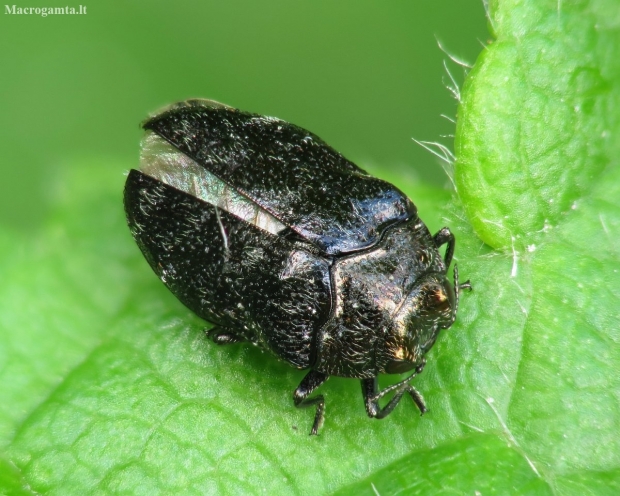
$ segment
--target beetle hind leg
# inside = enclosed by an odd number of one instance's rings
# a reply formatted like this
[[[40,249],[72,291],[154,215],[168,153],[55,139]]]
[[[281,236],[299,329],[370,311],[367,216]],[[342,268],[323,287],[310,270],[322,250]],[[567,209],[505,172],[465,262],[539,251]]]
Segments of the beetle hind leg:
[[[222,345],[232,344],[241,342],[246,341],[246,338],[226,328],[217,326],[205,331],[208,338],[212,340],[215,344]]]
[[[294,405],[298,408],[305,408],[316,405],[316,411],[314,420],[310,435],[317,435],[319,429],[322,424],[324,419],[325,403],[323,394],[308,399],[309,395],[327,380],[330,376],[314,370],[311,370],[303,379],[293,394]]]
[[[362,390],[365,402],[365,406],[369,417],[378,419],[382,419],[388,416],[396,407],[405,393],[409,394],[423,416],[427,409],[424,400],[421,394],[409,383],[416,374],[412,375],[398,383],[379,391],[378,386],[378,377],[361,380]],[[379,400],[393,391],[396,392],[385,407],[381,408],[379,404]]]

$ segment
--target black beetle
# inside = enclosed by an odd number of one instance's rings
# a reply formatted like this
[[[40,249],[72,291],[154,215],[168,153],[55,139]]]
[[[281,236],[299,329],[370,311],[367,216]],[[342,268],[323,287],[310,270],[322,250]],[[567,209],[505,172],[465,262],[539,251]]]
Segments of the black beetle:
[[[456,242],[448,227],[432,236],[417,214],[415,205],[393,185],[371,176],[347,160],[312,133],[280,119],[247,113],[210,100],[190,100],[169,106],[142,124],[147,133],[142,142],[141,169],[129,171],[123,200],[131,232],[152,269],[181,301],[203,319],[217,325],[207,333],[216,344],[250,341],[297,368],[310,370],[293,394],[296,407],[317,406],[311,434],[316,434],[324,416],[324,396],[308,396],[332,375],[360,379],[368,416],[384,419],[407,392],[423,414],[426,410],[423,398],[409,382],[425,368],[425,353],[433,346],[440,329],[448,329],[455,321],[459,291],[470,283],[459,285],[455,266],[453,288],[446,276]],[[379,392],[377,375],[412,371],[411,376]],[[391,391],[395,394],[383,409],[378,401]],[[443,259],[437,248],[446,244]]]

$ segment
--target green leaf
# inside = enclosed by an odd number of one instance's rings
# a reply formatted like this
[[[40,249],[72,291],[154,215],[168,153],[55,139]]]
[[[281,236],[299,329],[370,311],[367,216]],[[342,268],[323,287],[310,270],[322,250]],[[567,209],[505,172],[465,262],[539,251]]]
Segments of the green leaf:
[[[350,494],[376,496],[376,494],[460,494],[469,492],[473,494],[527,494],[550,495],[554,493],[547,483],[533,472],[530,465],[516,447],[507,443],[499,437],[493,434],[476,433],[445,444],[412,453],[391,464],[351,487],[346,487],[336,493],[344,495]]]
[[[475,291],[462,295],[458,321],[429,352],[427,369],[415,382],[431,410],[421,419],[410,401],[405,401],[384,421],[367,420],[357,381],[333,378],[322,388],[327,400],[327,418],[320,437],[308,437],[313,412],[293,408],[290,394],[304,375],[250,346],[214,347],[201,333],[204,324],[181,305],[153,275],[131,239],[122,210],[123,171],[132,165],[83,160],[49,172],[55,209],[37,235],[29,238],[0,228],[0,333],[0,439],[4,453],[0,458],[0,493],[101,494],[327,494],[617,494],[620,490],[620,246],[620,11],[612,0],[573,1],[514,0],[490,4],[490,22],[497,39],[485,49],[463,88],[457,132],[455,180],[459,195],[446,207],[447,193],[391,179],[408,191],[433,231],[446,224],[456,232],[460,277],[472,279]]]
[[[464,88],[465,97],[459,112],[456,147],[458,157],[456,181],[465,210],[478,236],[489,245],[498,248],[523,248],[539,239],[565,219],[566,214],[591,192],[617,155],[618,143],[614,138],[620,112],[617,92],[620,75],[620,58],[618,54],[620,11],[613,0],[598,0],[571,2],[553,1],[517,1],[494,2],[490,12],[490,21],[499,37],[481,55]]]

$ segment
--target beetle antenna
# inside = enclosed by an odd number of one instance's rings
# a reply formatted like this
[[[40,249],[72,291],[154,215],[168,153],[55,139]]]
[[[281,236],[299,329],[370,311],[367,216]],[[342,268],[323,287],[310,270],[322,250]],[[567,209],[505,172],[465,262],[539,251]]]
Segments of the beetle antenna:
[[[473,290],[470,280],[468,280],[461,284],[459,284],[458,273],[458,269],[455,263],[453,272],[454,284],[455,302],[454,317],[453,322],[454,322],[458,308],[459,302],[459,294],[462,290],[466,289]]]
[[[454,287],[455,301],[455,305],[452,322],[454,322],[456,318],[456,314],[458,309],[459,303],[459,293],[458,272],[458,268],[456,263],[455,263],[453,271]]]

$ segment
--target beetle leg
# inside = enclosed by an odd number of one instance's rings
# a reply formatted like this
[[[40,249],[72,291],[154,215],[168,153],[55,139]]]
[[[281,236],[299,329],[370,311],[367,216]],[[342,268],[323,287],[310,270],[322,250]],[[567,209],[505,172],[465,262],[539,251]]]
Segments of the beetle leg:
[[[415,370],[416,375],[418,375],[422,373],[427,362],[425,357],[421,357],[421,358],[416,367]]]
[[[378,389],[378,378],[361,379],[362,391],[364,396],[366,409],[369,417],[380,419],[384,418],[390,414],[398,404],[405,393],[409,394],[422,414],[424,414],[427,410],[424,400],[421,394],[412,386],[409,383],[416,374],[412,375],[398,383],[390,386],[380,391]],[[392,391],[396,391],[394,395],[385,407],[381,408],[379,404],[379,400]]]
[[[473,290],[473,288],[470,282],[470,280],[467,280],[467,281],[458,285],[458,287],[457,287],[459,292],[465,289]]]
[[[455,246],[455,239],[453,234],[448,227],[444,227],[436,233],[433,237],[434,242],[437,248],[441,247],[443,244],[447,244],[444,260],[447,268],[449,267],[453,257]]]
[[[309,395],[327,380],[329,376],[323,373],[313,370],[311,370],[303,379],[293,394],[294,405],[298,408],[305,408],[317,404],[314,421],[310,435],[317,435],[319,428],[323,422],[324,418],[325,403],[323,394],[308,399]]]
[[[215,344],[222,345],[232,344],[242,342],[247,340],[238,334],[234,333],[227,329],[216,326],[206,331],[205,332],[209,339],[211,339]]]

